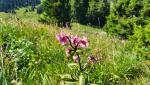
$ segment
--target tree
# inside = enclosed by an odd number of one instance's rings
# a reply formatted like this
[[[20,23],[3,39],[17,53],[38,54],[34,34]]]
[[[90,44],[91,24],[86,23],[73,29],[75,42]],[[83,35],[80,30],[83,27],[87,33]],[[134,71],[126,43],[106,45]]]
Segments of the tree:
[[[77,21],[78,22],[82,24],[87,24],[87,17],[86,17],[89,5],[89,0],[75,0],[74,7],[75,11],[74,9],[74,15]]]
[[[109,12],[109,4],[107,0],[92,0],[88,3],[90,3],[89,6],[88,13],[87,17],[88,15],[87,19],[88,17],[88,23],[90,23],[92,25],[103,27],[105,25],[106,21],[106,16],[108,16]]]
[[[45,0],[43,3],[43,11],[44,11],[41,16],[40,21],[48,23],[52,23],[55,24],[55,22],[58,26],[62,27],[66,27],[69,26],[70,28],[71,16],[71,8],[69,0]]]
[[[88,24],[96,26],[100,26],[103,27],[106,22],[106,16],[108,16],[109,12],[109,2],[106,0],[75,0],[74,7],[75,11],[74,9],[74,16],[77,22],[79,22],[79,23],[87,25]]]
[[[110,14],[107,19],[107,24],[105,26],[106,31],[110,33],[115,34],[127,39],[129,35],[134,35],[133,28],[134,30],[134,25],[138,26],[142,26],[144,28],[146,24],[147,26],[147,21],[149,21],[148,16],[149,18],[149,12],[150,14],[149,9],[150,1],[148,0],[114,0],[114,2],[111,2],[111,9]]]

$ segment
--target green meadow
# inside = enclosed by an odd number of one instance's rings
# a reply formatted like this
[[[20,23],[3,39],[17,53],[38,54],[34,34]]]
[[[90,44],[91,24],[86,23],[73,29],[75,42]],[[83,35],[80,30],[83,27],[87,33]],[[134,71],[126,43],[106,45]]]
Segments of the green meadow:
[[[81,57],[86,61],[87,57],[91,54],[95,56],[100,59],[91,67],[89,72],[85,75],[87,79],[86,85],[150,85],[150,62],[149,58],[150,52],[145,52],[148,56],[144,56],[140,53],[135,50],[131,41],[106,33],[103,29],[98,29],[95,27],[82,25],[78,23],[71,23],[72,29],[58,27],[55,25],[49,25],[38,22],[39,15],[35,13],[37,12],[32,12],[24,13],[25,8],[22,8],[18,10],[17,9],[16,14],[6,13],[1,12],[0,15],[0,85],[77,85],[68,80],[69,75],[74,75],[76,82],[80,81],[78,70],[71,69],[69,68],[65,52],[65,47],[60,44],[55,35],[61,33],[59,32],[69,33],[80,36],[86,36],[89,41],[89,45],[88,47]],[[62,80],[62,75],[67,77],[66,80]],[[62,84],[60,83],[67,80],[68,84]]]

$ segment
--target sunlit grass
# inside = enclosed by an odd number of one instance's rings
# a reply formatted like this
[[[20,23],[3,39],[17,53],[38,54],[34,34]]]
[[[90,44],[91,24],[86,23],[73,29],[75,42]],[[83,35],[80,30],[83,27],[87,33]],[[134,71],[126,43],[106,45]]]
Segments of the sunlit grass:
[[[2,50],[0,50],[1,54],[0,61],[0,72],[1,70],[0,77],[2,82],[0,84],[5,85],[7,84],[10,85],[12,80],[16,80],[18,84],[19,83],[26,85],[57,85],[60,80],[59,75],[62,74],[73,73],[68,67],[66,63],[66,58],[65,54],[64,49],[58,42],[55,37],[56,34],[62,31],[66,33],[71,33],[75,35],[84,36],[88,38],[90,43],[89,47],[90,51],[86,54],[92,54],[101,59],[96,65],[92,72],[88,75],[91,83],[96,83],[104,85],[115,84],[127,84],[125,85],[132,84],[136,85],[138,81],[140,85],[146,84],[148,85],[150,76],[149,68],[150,64],[149,61],[145,61],[143,58],[139,60],[139,56],[132,50],[132,44],[127,41],[118,39],[117,37],[111,36],[101,30],[89,26],[85,26],[75,23],[72,24],[72,29],[63,28],[59,28],[53,25],[47,25],[37,22],[37,15],[34,13],[23,14],[25,9],[20,9],[17,13],[17,15],[15,15],[4,13],[0,13],[0,17],[4,20],[0,24],[0,45]],[[21,65],[20,69],[16,70],[16,69],[20,63],[16,63],[18,58],[23,62],[27,59],[28,63]],[[24,49],[20,52],[18,51]]]

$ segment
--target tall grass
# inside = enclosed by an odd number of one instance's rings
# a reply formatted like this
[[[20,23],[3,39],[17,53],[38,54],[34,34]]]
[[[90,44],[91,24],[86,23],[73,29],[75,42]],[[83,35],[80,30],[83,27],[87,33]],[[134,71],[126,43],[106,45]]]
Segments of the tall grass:
[[[0,52],[1,55],[0,60],[0,77],[1,85],[11,85],[12,83],[24,85],[55,85],[59,84],[60,79],[59,75],[68,73],[73,74],[73,71],[69,69],[66,62],[66,58],[65,54],[64,49],[58,42],[55,38],[55,34],[56,34],[62,31],[76,35],[83,36],[87,36],[90,42],[89,50],[87,54],[92,54],[98,57],[100,60],[94,67],[88,75],[87,73],[88,79],[91,81],[88,83],[94,83],[100,85],[112,85],[121,84],[126,85],[133,84],[137,85],[137,81],[140,85],[145,84],[149,85],[150,81],[149,82],[150,74],[149,69],[150,63],[142,58],[140,59],[132,49],[132,43],[124,40],[120,40],[117,38],[109,35],[101,30],[95,29],[91,27],[79,25],[80,24],[73,24],[72,30],[62,29],[55,26],[46,25],[36,22],[32,24],[28,22],[15,19],[17,18],[12,18],[15,23],[8,23],[7,19],[3,22],[1,22],[0,27],[0,45],[1,49]],[[16,82],[11,82],[14,80]]]

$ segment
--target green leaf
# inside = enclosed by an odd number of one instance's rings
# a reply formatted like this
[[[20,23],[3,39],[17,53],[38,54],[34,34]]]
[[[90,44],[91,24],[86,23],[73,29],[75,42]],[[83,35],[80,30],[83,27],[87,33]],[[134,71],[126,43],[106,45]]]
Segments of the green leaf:
[[[61,80],[60,85],[65,85],[63,84],[68,85],[78,85],[78,82],[72,82],[66,81],[62,81]]]
[[[85,85],[85,78],[83,74],[80,74],[79,79],[79,85]]]
[[[70,69],[77,69],[78,68],[78,64],[76,63],[69,63],[68,66]]]
[[[71,74],[62,74],[61,76],[60,74],[61,80],[68,81],[72,81],[73,80],[71,76]]]

